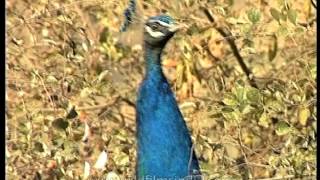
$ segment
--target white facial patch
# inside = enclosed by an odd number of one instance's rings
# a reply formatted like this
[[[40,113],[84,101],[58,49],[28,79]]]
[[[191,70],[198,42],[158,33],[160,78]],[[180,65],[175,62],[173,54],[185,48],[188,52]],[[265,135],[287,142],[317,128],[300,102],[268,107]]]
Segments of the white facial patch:
[[[150,23],[156,22],[163,26],[168,27],[172,26],[172,25],[162,21],[158,20],[149,20]]]
[[[167,29],[171,32],[175,32],[179,29],[182,28],[178,25],[173,23],[171,24],[169,24],[165,22],[158,20],[149,20],[149,22],[154,23],[152,22],[156,22],[165,27],[167,27]]]
[[[149,35],[155,38],[165,37],[164,36],[166,35],[164,33],[157,31],[153,31],[149,26],[145,26],[145,30],[149,33]]]

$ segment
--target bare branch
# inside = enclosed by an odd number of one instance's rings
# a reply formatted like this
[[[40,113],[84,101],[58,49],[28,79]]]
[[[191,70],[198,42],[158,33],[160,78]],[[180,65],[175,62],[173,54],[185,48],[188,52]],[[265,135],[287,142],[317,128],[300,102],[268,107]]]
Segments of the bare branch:
[[[208,9],[204,7],[202,7],[203,12],[204,12],[208,19],[213,25],[214,28],[226,39],[230,46],[233,53],[237,60],[243,71],[246,75],[251,86],[257,88],[258,88],[257,84],[255,80],[252,72],[246,65],[241,55],[240,54],[238,49],[235,43],[235,38],[233,37],[231,32],[226,28],[222,27],[218,27],[216,23],[215,22],[214,17],[213,17]]]

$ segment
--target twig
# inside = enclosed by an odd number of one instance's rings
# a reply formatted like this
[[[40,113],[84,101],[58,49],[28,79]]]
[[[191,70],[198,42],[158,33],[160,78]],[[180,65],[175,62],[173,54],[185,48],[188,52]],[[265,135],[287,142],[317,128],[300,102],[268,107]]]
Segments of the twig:
[[[317,6],[313,0],[310,0],[312,5],[316,10],[317,8]]]
[[[203,7],[202,8],[202,9],[210,22],[213,23],[213,27],[226,39],[230,46],[234,55],[236,58],[243,71],[246,75],[251,86],[257,88],[258,88],[257,84],[254,78],[253,79],[253,74],[250,69],[246,66],[242,57],[240,54],[238,49],[235,43],[235,38],[231,38],[229,37],[233,37],[231,33],[228,29],[221,27],[219,27],[217,26],[213,17],[207,8]]]
[[[79,15],[81,19],[84,23],[85,24],[87,29],[88,29],[89,34],[94,41],[95,44],[98,40],[98,37],[100,33],[102,30],[101,26],[96,29],[95,27],[90,20],[90,19],[87,14],[85,14],[81,8],[80,9],[79,4],[75,4],[75,6],[74,4],[75,10]]]
[[[279,180],[290,179],[294,178],[297,179],[301,179],[302,177],[303,176],[307,178],[308,177],[312,179],[316,178],[316,176],[314,175],[299,175],[301,176],[293,175],[286,175],[288,176],[284,176],[269,178],[260,178],[255,180]]]
[[[241,173],[244,178],[245,179],[249,178],[249,174],[251,174],[251,170],[248,166],[249,161],[248,160],[245,152],[244,151],[243,144],[241,139],[242,135],[241,127],[239,123],[238,126],[238,142],[240,146],[240,147],[243,157],[244,162],[243,165],[239,166],[240,167],[239,170],[243,169],[246,172]],[[240,161],[242,159],[241,157]]]
[[[120,100],[126,102],[128,105],[133,107],[136,108],[136,107],[135,103],[128,99],[129,98],[125,98],[121,96],[120,97],[119,96]]]
[[[61,7],[53,9],[54,10],[47,10],[49,11],[46,11],[50,13],[57,12],[63,9],[70,8],[75,4],[80,3],[86,3],[97,2],[97,3],[96,7],[97,6],[106,2],[103,1],[95,0],[90,1],[92,0],[78,0],[80,1],[76,1],[69,4],[67,4]],[[45,12],[40,12],[40,14],[34,16],[27,19],[23,19],[23,23],[16,23],[14,24],[10,27],[8,27],[7,31],[11,31],[14,28],[16,28],[21,25],[30,23],[30,22],[39,18],[44,15]],[[22,16],[19,16],[19,18],[22,18]]]
[[[120,96],[118,95],[113,97],[112,97],[110,101],[107,103],[98,105],[88,106],[80,107],[76,107],[76,110],[80,111],[91,110],[95,110],[104,108],[113,104],[118,100]],[[65,112],[65,109],[61,108],[44,108],[40,109],[36,110],[36,111],[47,112]]]
[[[54,103],[48,90],[46,86],[42,77],[36,72],[34,74],[39,78],[42,85],[45,91],[47,96],[48,96],[50,102],[53,108],[53,112],[55,110],[54,105]]]
[[[125,102],[129,105],[133,107],[135,107],[135,104],[127,99],[119,95],[115,95],[110,99],[108,103],[101,104],[97,105],[90,106],[76,107],[75,109],[78,111],[95,110],[102,109],[114,104],[115,103],[119,100],[121,100]],[[65,112],[65,109],[61,108],[42,108],[35,111],[50,112]]]
[[[306,28],[311,26],[315,23],[317,19],[315,18],[314,18],[308,22],[299,22],[298,24]]]

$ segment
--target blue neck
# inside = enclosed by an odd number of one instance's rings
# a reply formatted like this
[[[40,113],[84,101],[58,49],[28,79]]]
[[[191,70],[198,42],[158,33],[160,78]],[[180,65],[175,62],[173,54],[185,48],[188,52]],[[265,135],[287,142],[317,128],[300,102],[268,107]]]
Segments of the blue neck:
[[[150,45],[146,43],[144,46],[145,46],[145,52],[144,56],[146,63],[146,77],[149,78],[149,77],[154,78],[159,78],[163,76],[162,70],[161,67],[161,55],[163,48],[164,47],[153,47]]]
[[[155,48],[146,43],[144,49],[145,47],[146,74],[144,80],[141,85],[138,94],[136,111],[137,119],[137,144],[138,148],[137,155],[137,179],[142,179],[147,177],[151,179],[160,178],[182,179],[188,175],[194,174],[193,170],[199,171],[199,165],[196,157],[193,151],[192,160],[190,164],[192,142],[190,135],[184,120],[176,102],[175,98],[163,73],[161,67],[161,53],[164,46]]]

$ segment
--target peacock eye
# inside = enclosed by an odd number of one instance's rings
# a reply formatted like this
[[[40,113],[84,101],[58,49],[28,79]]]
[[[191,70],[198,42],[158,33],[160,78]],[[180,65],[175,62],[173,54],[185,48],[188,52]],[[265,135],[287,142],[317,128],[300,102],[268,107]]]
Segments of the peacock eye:
[[[158,30],[158,24],[152,24],[151,26],[152,30]]]

